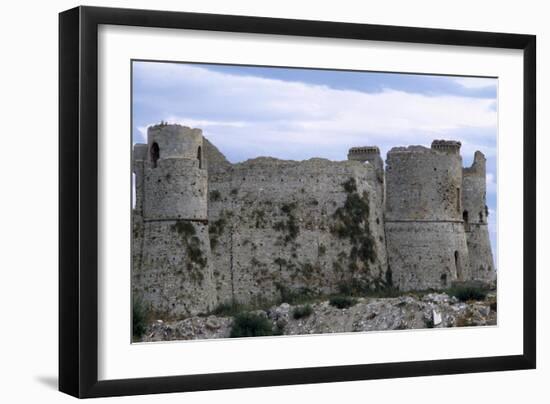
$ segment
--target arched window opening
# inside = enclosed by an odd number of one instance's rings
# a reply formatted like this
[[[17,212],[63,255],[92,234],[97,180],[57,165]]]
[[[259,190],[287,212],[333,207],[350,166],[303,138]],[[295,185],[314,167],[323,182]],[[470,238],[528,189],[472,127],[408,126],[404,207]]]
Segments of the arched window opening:
[[[482,224],[484,220],[483,213],[481,210],[479,213],[479,220]]]
[[[460,212],[461,208],[461,198],[460,189],[458,186],[456,189],[456,206],[457,212]]]
[[[199,169],[202,169],[202,151],[201,146],[199,146],[197,152],[197,158],[199,162]]]
[[[160,152],[158,144],[156,142],[151,145],[150,155],[153,169],[157,167],[157,162],[159,158],[160,154]]]

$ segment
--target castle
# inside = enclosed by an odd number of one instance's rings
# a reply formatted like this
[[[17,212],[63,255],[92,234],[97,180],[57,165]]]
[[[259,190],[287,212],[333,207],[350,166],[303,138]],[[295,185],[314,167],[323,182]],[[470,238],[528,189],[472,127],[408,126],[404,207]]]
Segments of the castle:
[[[378,147],[352,147],[345,162],[315,158],[304,161],[290,161],[261,157],[232,165],[216,147],[203,137],[202,130],[162,123],[148,128],[148,144],[136,144],[132,153],[136,195],[133,213],[132,291],[158,312],[170,316],[188,316],[207,312],[220,303],[269,301],[288,293],[326,294],[393,287],[403,291],[447,288],[457,281],[494,282],[496,277],[487,224],[485,157],[478,150],[471,167],[463,168],[459,142],[435,140],[429,149],[421,146],[397,147],[388,151],[385,168]]]

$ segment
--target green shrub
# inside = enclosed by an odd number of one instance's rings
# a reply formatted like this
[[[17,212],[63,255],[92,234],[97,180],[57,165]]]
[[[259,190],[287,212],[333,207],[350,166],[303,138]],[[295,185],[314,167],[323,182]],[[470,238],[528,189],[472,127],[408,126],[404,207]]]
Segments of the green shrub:
[[[300,231],[294,211],[297,206],[295,202],[292,203],[282,204],[281,211],[287,216],[287,220],[282,220],[278,222],[274,223],[273,228],[277,231],[285,232],[286,234],[283,239],[285,244],[295,240]]]
[[[357,302],[357,300],[351,297],[345,296],[335,296],[331,298],[330,297],[329,304],[339,309],[341,309],[348,308],[354,306]]]
[[[299,319],[307,317],[309,317],[313,312],[311,305],[307,304],[305,305],[296,307],[293,311],[293,318],[295,319]]]
[[[234,317],[230,335],[231,338],[240,337],[268,336],[273,335],[273,328],[271,323],[267,318],[257,314],[248,312],[250,313],[243,313],[239,314]]]
[[[342,184],[343,187],[346,193],[350,194],[356,192],[357,190],[357,188],[355,180],[353,177],[350,177],[347,181]]]
[[[487,293],[487,291],[481,288],[474,287],[470,287],[464,286],[466,287],[459,287],[453,288],[448,291],[450,295],[455,296],[459,301],[465,302],[471,300],[485,300]]]
[[[132,332],[134,340],[140,340],[145,333],[147,326],[147,319],[148,315],[147,310],[144,303],[140,299],[134,298],[132,300]]]

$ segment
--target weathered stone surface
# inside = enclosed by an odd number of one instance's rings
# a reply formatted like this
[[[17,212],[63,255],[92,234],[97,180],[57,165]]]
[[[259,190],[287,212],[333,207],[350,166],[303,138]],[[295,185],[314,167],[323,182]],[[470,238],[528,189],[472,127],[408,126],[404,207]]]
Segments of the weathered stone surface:
[[[381,186],[372,167],[356,162],[334,162],[323,159],[313,159],[301,162],[280,160],[269,158],[258,158],[231,166],[231,170],[213,174],[209,178],[210,199],[208,209],[213,264],[216,269],[216,284],[219,302],[235,299],[241,302],[263,299],[271,300],[279,296],[282,288],[292,291],[306,288],[315,293],[336,293],[339,283],[355,279],[368,284],[385,280],[387,268],[382,209],[383,204]],[[373,247],[372,260],[354,260],[350,258],[354,244],[349,238],[336,235],[334,228],[338,223],[334,213],[345,205],[350,195],[358,196],[370,208],[367,216],[356,219],[365,221],[361,229]],[[357,191],[347,193],[343,184],[352,180]],[[349,268],[352,264],[358,265],[354,272]]]
[[[464,230],[462,224],[458,222],[436,222],[412,221],[410,222],[386,222],[387,250],[394,283],[401,290],[410,290],[441,289],[449,287],[453,281],[460,279],[469,279],[468,252]]]
[[[182,318],[208,312],[217,304],[237,301],[244,304],[272,302],[294,293],[317,295],[332,294],[351,287],[367,291],[393,286],[403,291],[448,288],[453,282],[471,280],[494,281],[495,274],[487,229],[485,205],[485,159],[477,152],[473,166],[463,170],[459,141],[434,141],[431,149],[419,146],[392,149],[388,154],[386,172],[377,147],[369,146],[350,149],[349,161],[332,161],[316,158],[305,161],[290,161],[261,157],[232,165],[216,147],[203,137],[200,130],[177,125],[160,124],[149,128],[147,145],[134,145],[133,167],[136,187],[136,201],[133,215],[132,284],[134,295],[142,299],[151,311],[167,318]],[[418,310],[414,318],[402,320],[382,307],[366,314],[367,322],[383,329],[435,321],[431,308],[409,303]],[[334,326],[362,329],[364,319],[354,319],[351,324]],[[286,314],[278,317],[281,326],[292,323]],[[455,304],[451,301],[429,301],[425,304]],[[215,328],[213,319],[206,328],[212,333]],[[323,306],[321,311],[333,312],[333,307]],[[445,325],[445,313],[441,312],[441,322]]]
[[[496,283],[496,271],[494,266],[487,222],[489,213],[486,203],[486,161],[485,157],[481,152],[477,151],[474,156],[474,160],[471,167],[467,167],[463,169],[463,218],[467,241],[471,272],[471,278],[485,281],[489,283]]]
[[[453,280],[470,278],[467,244],[462,219],[461,199],[462,177],[462,159],[455,144],[447,150],[444,143],[437,143],[437,147],[430,149],[418,146],[403,148],[394,148],[388,152],[386,172],[386,230],[389,265],[392,271],[394,281],[401,290],[415,290],[432,288],[439,289],[448,287]]]
[[[207,312],[213,308],[216,302],[212,267],[210,261],[210,245],[208,235],[208,229],[205,224],[194,222],[160,221],[147,221],[141,224],[144,236],[140,236],[139,240],[146,239],[147,247],[134,249],[142,254],[134,254],[134,265],[132,273],[132,285],[134,294],[138,297],[154,312],[162,313],[166,317],[194,315]],[[181,228],[183,222],[187,227]]]

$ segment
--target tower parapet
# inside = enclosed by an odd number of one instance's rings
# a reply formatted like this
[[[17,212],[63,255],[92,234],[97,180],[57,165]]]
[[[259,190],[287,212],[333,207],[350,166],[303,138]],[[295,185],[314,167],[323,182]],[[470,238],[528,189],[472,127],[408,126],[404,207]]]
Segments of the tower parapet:
[[[207,173],[203,150],[203,138],[201,130],[178,125],[158,125],[148,128],[148,162],[144,168],[144,187],[143,215],[145,220],[207,220]]]
[[[461,143],[460,141],[448,140],[434,140],[431,145],[431,149],[448,153],[453,153],[458,154],[460,153]]]
[[[382,159],[380,155],[380,149],[376,146],[364,146],[360,147],[353,147],[349,149],[348,154],[348,160],[353,161],[367,162],[373,165],[377,174],[379,180],[383,183],[384,173],[383,168],[384,164]]]

